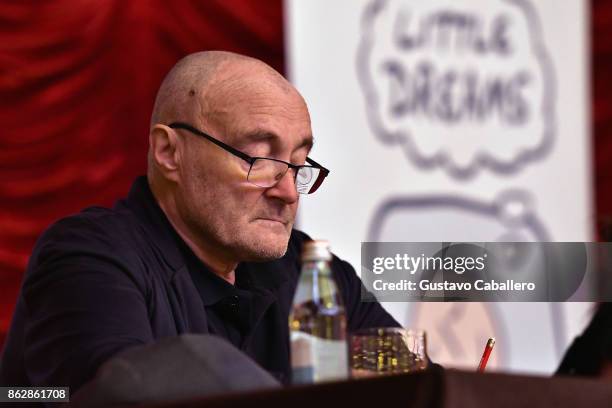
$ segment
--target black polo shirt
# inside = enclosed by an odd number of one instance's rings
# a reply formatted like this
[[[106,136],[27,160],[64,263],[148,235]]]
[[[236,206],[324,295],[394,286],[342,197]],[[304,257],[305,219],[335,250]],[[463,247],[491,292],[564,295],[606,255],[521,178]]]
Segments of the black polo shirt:
[[[293,229],[286,254],[278,260],[259,263],[242,262],[236,269],[236,286],[231,285],[210,272],[178,237],[151,192],[144,176],[135,181],[127,198],[119,201],[111,208],[93,207],[56,222],[39,238],[30,259],[0,363],[0,386],[70,386],[72,393],[93,376],[100,365],[114,354],[129,347],[150,343],[162,338],[187,333],[214,333],[230,341],[281,381],[287,381],[290,371],[288,317],[300,271],[300,256],[303,244],[310,237]],[[349,264],[334,256],[331,265],[346,308],[348,330],[381,326],[398,326],[397,322],[377,303],[360,302],[362,284]]]
[[[256,322],[263,318],[267,308],[261,306],[268,304],[267,299],[270,293],[258,291],[257,287],[253,285],[253,278],[247,268],[239,265],[235,272],[235,283],[231,284],[212,272],[205,264],[200,261],[189,247],[176,235],[177,243],[185,257],[187,267],[196,288],[200,294],[208,322],[208,329],[210,333],[223,337],[229,341],[236,347],[244,350],[246,346],[245,340],[252,331]]]

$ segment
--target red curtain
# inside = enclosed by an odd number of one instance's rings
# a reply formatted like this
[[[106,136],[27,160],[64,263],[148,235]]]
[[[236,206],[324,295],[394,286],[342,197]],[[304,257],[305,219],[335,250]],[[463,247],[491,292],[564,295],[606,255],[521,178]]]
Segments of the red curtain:
[[[284,64],[282,0],[195,0],[191,1],[133,0],[57,0],[48,2],[15,0],[0,2],[0,340],[9,323],[20,282],[31,249],[39,233],[54,220],[93,204],[111,205],[114,199],[124,196],[133,178],[145,171],[148,122],[156,90],[165,72],[184,54],[204,49],[226,49],[254,56],[267,62],[282,72]],[[592,83],[596,205],[598,218],[603,219],[612,213],[612,25],[612,4],[603,0],[592,0]]]
[[[224,49],[260,58],[282,72],[284,65],[282,0],[195,0],[191,1],[141,0],[59,0],[46,2],[15,0],[0,2],[0,342],[9,324],[14,304],[28,257],[38,235],[54,220],[94,204],[111,205],[115,199],[125,195],[134,177],[145,172],[149,117],[157,88],[164,75],[179,58],[191,52],[209,49]]]
[[[605,0],[591,0],[591,81],[593,133],[594,164],[593,168],[595,185],[596,211],[601,240],[612,241],[612,2]]]

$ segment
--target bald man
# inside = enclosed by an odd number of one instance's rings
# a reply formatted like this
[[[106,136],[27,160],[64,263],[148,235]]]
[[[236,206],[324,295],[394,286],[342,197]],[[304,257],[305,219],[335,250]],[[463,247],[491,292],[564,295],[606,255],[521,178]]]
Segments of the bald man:
[[[176,64],[162,83],[157,96],[150,126],[147,176],[136,179],[127,198],[119,201],[112,209],[93,207],[57,222],[41,236],[32,254],[0,365],[0,385],[41,386],[70,386],[72,393],[94,375],[98,367],[116,353],[127,348],[186,333],[210,333],[221,336],[282,382],[289,380],[288,315],[300,270],[300,252],[307,235],[292,228],[300,196],[316,192],[329,171],[308,157],[313,142],[308,109],[301,95],[278,73],[259,60],[225,52],[203,52],[187,56]],[[376,303],[361,303],[361,283],[350,265],[334,256],[332,267],[346,306],[349,331],[367,327],[397,326],[397,322]]]

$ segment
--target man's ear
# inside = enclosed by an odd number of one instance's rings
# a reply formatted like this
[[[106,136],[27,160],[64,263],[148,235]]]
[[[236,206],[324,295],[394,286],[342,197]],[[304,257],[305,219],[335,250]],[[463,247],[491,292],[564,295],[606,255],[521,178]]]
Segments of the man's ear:
[[[179,139],[177,133],[172,129],[167,126],[160,124],[156,124],[151,129],[149,136],[149,145],[152,163],[159,172],[167,179],[178,183],[180,176],[179,171],[180,158]]]

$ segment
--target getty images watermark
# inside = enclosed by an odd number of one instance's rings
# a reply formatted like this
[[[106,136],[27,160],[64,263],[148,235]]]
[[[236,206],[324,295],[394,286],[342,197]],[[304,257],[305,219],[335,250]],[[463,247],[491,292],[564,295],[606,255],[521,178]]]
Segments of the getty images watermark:
[[[453,272],[457,274],[462,274],[467,271],[484,271],[486,267],[485,261],[488,255],[487,253],[477,257],[426,256],[422,254],[416,257],[404,253],[403,255],[397,254],[393,257],[374,257],[372,272],[376,274],[381,274],[386,271],[406,271],[412,276],[418,271],[440,271]],[[378,291],[393,290],[416,290],[417,286],[421,290],[425,291],[446,290],[525,290],[534,291],[536,287],[535,282],[515,282],[512,278],[499,282],[494,279],[489,281],[482,279],[476,279],[473,283],[468,281],[458,282],[443,280],[437,282],[426,279],[422,279],[417,282],[405,279],[394,282],[386,282],[382,279],[374,279],[373,288]]]
[[[612,244],[575,242],[563,243],[540,242],[444,243],[379,243],[367,242],[362,244],[362,280],[364,284],[362,299],[367,302],[376,299],[380,301],[541,301],[552,302],[575,301],[612,301]]]

